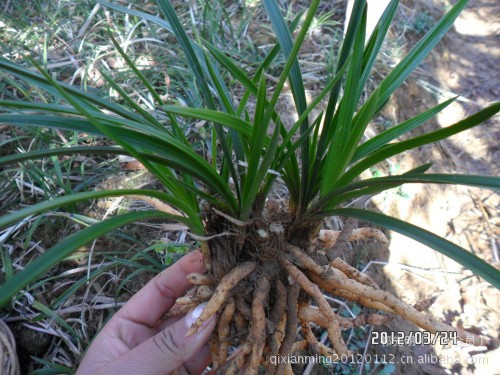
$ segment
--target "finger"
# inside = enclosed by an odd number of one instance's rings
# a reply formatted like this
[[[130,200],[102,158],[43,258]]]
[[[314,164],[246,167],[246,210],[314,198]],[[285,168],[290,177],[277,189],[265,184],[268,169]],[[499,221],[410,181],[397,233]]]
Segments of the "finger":
[[[116,319],[123,319],[147,326],[153,328],[166,311],[171,308],[177,298],[183,294],[191,285],[186,278],[189,273],[198,272],[202,272],[204,268],[203,258],[201,252],[195,251],[184,256],[178,261],[155,277],[136,294],[117,312]]]
[[[184,367],[188,370],[189,374],[201,374],[206,367],[211,363],[211,356],[209,344],[205,344],[196,354],[184,362]],[[182,319],[184,316],[176,316],[162,321],[157,325],[158,330],[164,330],[169,326]]]
[[[167,319],[163,320],[162,320],[158,323],[156,327],[157,331],[160,331],[165,329],[169,326],[182,319],[183,319],[184,315],[176,315],[178,316],[171,317]]]
[[[115,374],[126,375],[137,374],[148,375],[169,374],[198,353],[207,341],[216,324],[216,318],[213,316],[203,324],[198,333],[188,337],[187,334],[188,329],[200,314],[205,304],[202,304],[187,315],[182,319],[174,323],[156,335],[133,349],[129,352],[111,362],[99,372],[103,374]],[[200,361],[200,366],[206,362]]]
[[[211,362],[211,357],[210,348],[208,344],[204,344],[198,352],[186,361],[184,363],[184,367],[188,370],[190,374],[201,374],[207,367]]]

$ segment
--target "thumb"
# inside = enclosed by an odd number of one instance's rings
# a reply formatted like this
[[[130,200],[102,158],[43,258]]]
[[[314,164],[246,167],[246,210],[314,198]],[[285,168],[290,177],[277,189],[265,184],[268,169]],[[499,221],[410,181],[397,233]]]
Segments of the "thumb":
[[[204,345],[208,340],[215,326],[216,322],[215,315],[205,321],[196,334],[190,336],[186,336],[188,330],[192,324],[200,315],[206,303],[198,306],[184,317],[161,331],[123,356],[108,364],[102,374],[118,374],[122,375],[131,374],[155,375],[164,374],[169,374],[176,369],[183,365],[184,362],[194,356]]]

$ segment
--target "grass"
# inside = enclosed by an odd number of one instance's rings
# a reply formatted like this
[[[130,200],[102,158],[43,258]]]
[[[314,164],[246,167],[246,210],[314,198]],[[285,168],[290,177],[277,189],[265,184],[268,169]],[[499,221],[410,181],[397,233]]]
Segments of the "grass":
[[[17,182],[9,186],[4,210],[14,208],[25,196],[24,186],[31,189],[31,202],[65,196],[43,205],[49,212],[40,217],[41,207],[19,211],[19,218],[29,213],[29,231],[22,234],[12,215],[2,238],[6,251],[2,259],[6,279],[13,280],[14,270],[27,265],[28,259],[18,259],[13,243],[25,234],[25,245],[40,232],[59,230],[58,237],[76,232],[50,249],[60,262],[77,247],[85,244],[89,236],[112,232],[113,243],[91,244],[87,266],[87,274],[76,282],[70,281],[74,288],[46,306],[34,292],[62,281],[56,276],[35,280],[51,268],[55,258],[41,257],[29,264],[18,282],[31,285],[24,295],[42,322],[54,319],[60,328],[59,343],[67,349],[54,363],[67,367],[78,358],[90,337],[82,320],[80,330],[53,313],[66,304],[82,305],[101,276],[110,276],[102,287],[95,290],[97,300],[109,286],[119,296],[130,278],[122,279],[123,267],[131,267],[133,276],[142,272],[157,272],[175,255],[184,253],[185,235],[179,234],[180,245],[156,245],[138,253],[136,247],[148,245],[134,239],[133,222],[147,218],[180,219],[175,213],[117,210],[122,214],[101,222],[74,205],[85,199],[125,193],[78,193],[100,183],[112,173],[123,174],[118,165],[104,156],[114,153],[104,135],[117,140],[128,154],[138,158],[174,196],[148,190],[132,191],[128,194],[145,194],[161,199],[188,214],[181,221],[199,236],[204,233],[198,214],[196,195],[243,222],[264,209],[266,195],[284,166],[283,179],[290,193],[292,214],[314,221],[332,214],[343,214],[360,217],[360,210],[335,208],[340,201],[357,197],[360,192],[384,190],[376,187],[398,186],[406,177],[388,177],[347,185],[359,172],[372,166],[373,160],[359,163],[343,175],[347,164],[372,154],[372,159],[380,161],[396,153],[453,134],[453,128],[381,149],[384,143],[419,125],[418,121],[401,125],[356,149],[367,120],[377,111],[416,63],[410,59],[383,81],[378,95],[366,96],[365,104],[356,116],[354,106],[344,101],[336,115],[332,117],[342,81],[335,82],[326,113],[334,120],[329,126],[338,138],[333,139],[328,131],[321,135],[306,121],[289,124],[299,131],[301,142],[282,131],[283,145],[291,141],[302,156],[300,165],[287,164],[293,155],[278,143],[281,121],[273,111],[287,75],[282,73],[281,62],[291,71],[290,85],[299,117],[308,108],[298,65],[305,58],[293,59],[299,45],[293,44],[276,4],[270,1],[266,5],[284,55],[293,56],[284,61],[276,59],[266,73],[249,80],[239,68],[250,70],[260,61],[249,32],[251,16],[260,13],[251,5],[226,9],[219,1],[182,8],[183,21],[195,23],[199,32],[189,36],[206,46],[215,59],[226,68],[223,74],[208,64],[204,67],[200,48],[190,42],[165,2],[163,10],[175,32],[179,40],[179,46],[153,23],[162,23],[149,12],[138,18],[138,13],[95,13],[81,26],[62,26],[62,33],[53,36],[74,39],[72,61],[87,56],[89,63],[72,73],[50,64],[52,50],[34,38],[23,44],[39,49],[38,64],[51,68],[41,85],[47,92],[21,84],[5,75],[7,99],[27,99],[27,104],[16,103],[7,113],[15,114],[16,108],[45,111],[54,98],[70,103],[77,111],[63,107],[49,107],[65,116],[84,114],[88,121],[69,126],[56,120],[51,124],[67,130],[37,130],[28,125],[35,118],[27,116],[21,132],[6,137],[9,146],[44,152],[58,146],[71,147],[82,145],[93,147],[83,160],[63,159],[55,155],[36,163],[30,161],[3,173]],[[140,130],[138,118],[151,125],[151,136],[143,136],[147,146],[157,150],[161,157],[150,160],[147,154],[132,146],[135,132],[122,132],[117,123],[94,110],[96,97],[67,90],[54,82],[53,78],[79,84],[91,94],[108,96],[134,111],[128,111],[109,102],[107,109],[119,114],[132,131]],[[491,270],[453,245],[401,222],[372,213],[363,213],[363,217],[419,239],[464,263],[491,281],[496,280]],[[343,95],[364,96],[355,79],[360,72],[362,49],[354,48],[349,69],[345,67],[349,53],[323,57],[338,66],[331,73],[347,74]],[[188,164],[174,153],[165,153],[158,140],[166,120],[170,120],[173,139],[168,145],[190,160]],[[313,39],[317,29],[327,31],[332,25],[327,16],[305,19],[315,26],[311,33],[297,35]],[[116,242],[128,243],[130,256],[109,256],[102,250]],[[493,180],[459,176],[454,181],[489,187],[495,184]],[[421,175],[424,165],[412,179],[425,182],[451,182],[450,177]],[[43,20],[43,25],[53,29],[54,19],[79,18],[63,6],[57,17]],[[492,109],[454,127],[457,131],[472,126],[491,115]],[[309,62],[301,74],[313,82],[322,71]],[[315,161],[309,147],[325,153],[331,138],[335,144],[321,161]],[[355,132],[352,142],[339,124],[353,120]],[[413,56],[418,61],[433,46],[422,43]],[[315,180],[325,171],[333,171],[338,180]],[[93,270],[96,248],[106,265]],[[124,202],[119,200],[97,219],[106,217]],[[220,126],[208,127],[212,120],[230,128],[228,138]],[[76,292],[85,287],[83,302],[75,301]],[[238,66],[232,64],[218,48],[235,57]],[[37,1],[30,10],[38,12],[46,5]],[[202,191],[200,185],[214,188],[212,196]],[[340,153],[345,140],[353,150]],[[364,40],[364,34],[347,34],[356,40]],[[315,130],[312,143],[302,141]],[[24,71],[20,74],[30,80],[38,79]],[[250,148],[265,151],[262,155],[248,152]],[[266,96],[268,89],[275,92],[268,102]],[[175,172],[161,166],[166,160]],[[292,11],[288,20],[300,21]],[[189,153],[187,145],[195,145],[195,153]],[[179,187],[171,182],[182,175]],[[206,76],[210,77],[213,87],[206,86]],[[87,135],[97,130],[102,134],[97,137]],[[236,196],[228,185],[231,176]],[[276,164],[273,159],[277,154],[283,161]],[[233,44],[235,36],[246,42]],[[188,65],[181,57],[185,55],[191,59]],[[187,247],[198,245],[194,241],[188,241]],[[223,108],[226,115],[212,110]],[[246,102],[253,94],[256,102]],[[194,109],[205,106],[213,111]],[[212,97],[215,89],[218,105]],[[21,18],[17,25],[27,25]],[[125,231],[115,229],[125,224]],[[86,13],[77,7],[76,14]],[[200,155],[210,162],[206,166]],[[219,175],[211,171],[220,167]],[[235,97],[242,102],[233,104]],[[308,182],[307,173],[314,177]],[[160,109],[158,103],[168,104]],[[236,14],[241,17],[232,23]]]

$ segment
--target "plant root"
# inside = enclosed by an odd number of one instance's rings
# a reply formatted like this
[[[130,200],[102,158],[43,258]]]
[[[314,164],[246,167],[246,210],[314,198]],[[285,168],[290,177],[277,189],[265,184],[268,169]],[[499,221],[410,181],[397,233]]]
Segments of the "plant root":
[[[214,368],[218,368],[223,362],[221,362],[219,356],[220,351],[219,349],[221,345],[220,346],[219,340],[217,335],[212,335],[209,341],[209,346],[212,358],[212,363],[214,367]]]
[[[251,320],[252,316],[252,310],[249,304],[245,301],[244,296],[245,295],[239,294],[234,298],[236,298],[235,303],[236,301],[236,308],[247,320]]]
[[[235,375],[242,369],[246,356],[251,352],[252,348],[248,341],[245,344],[244,343],[231,361],[225,363],[229,365],[227,369],[221,368],[221,371],[216,372],[222,374]]]
[[[351,278],[361,283],[372,287],[376,289],[379,289],[378,285],[375,282],[371,277],[361,272],[348,264],[341,259],[337,257],[332,261],[330,263],[331,266],[338,269],[343,272],[346,276]]]
[[[301,309],[310,305],[306,303],[302,302],[299,305],[299,313],[298,315],[302,332],[302,334],[308,343],[308,346],[312,349],[315,354],[320,354],[320,344],[313,332],[310,324],[310,320],[304,319],[303,318],[300,313]]]
[[[386,324],[393,319],[393,316],[377,314],[361,314],[354,318],[347,318],[338,316],[339,324],[342,330],[369,324],[374,325],[382,325]],[[305,305],[299,308],[299,318],[303,321],[312,322],[326,329],[330,324],[328,320],[319,310],[316,306]]]
[[[180,315],[184,315],[186,314],[197,306],[197,304],[196,303],[190,304],[177,304],[177,303],[165,314],[164,318],[169,318],[174,317]]]
[[[270,352],[268,357],[275,357],[279,354],[280,346],[281,346],[285,336],[286,327],[287,319],[287,315],[284,311],[273,334],[269,339],[269,344]]]
[[[366,307],[371,308],[385,312],[395,314],[395,312],[391,309],[382,303],[380,303],[364,296],[352,293],[346,290],[335,287],[329,284],[327,280],[323,280],[321,277],[314,274],[310,275],[312,281],[316,282],[319,287],[325,291],[333,295],[343,298],[347,299],[353,302],[356,302]]]
[[[342,336],[342,331],[365,325],[384,325],[390,322],[395,316],[399,316],[432,333],[439,331],[454,332],[460,340],[477,345],[491,346],[492,341],[483,337],[471,334],[459,328],[454,328],[422,313],[435,301],[436,297],[419,301],[413,307],[380,288],[371,277],[357,270],[338,257],[330,259],[324,250],[304,245],[305,250],[284,241],[267,244],[269,240],[258,237],[255,245],[261,246],[255,257],[243,258],[246,262],[235,257],[232,264],[229,256],[221,258],[225,267],[217,266],[207,269],[206,273],[193,273],[186,277],[193,286],[185,296],[179,297],[167,316],[173,316],[187,313],[204,301],[208,301],[200,316],[188,331],[188,335],[195,333],[204,322],[216,313],[220,316],[210,342],[213,364],[213,374],[259,374],[263,364],[267,375],[293,374],[291,364],[286,361],[273,362],[270,358],[284,358],[296,351],[307,351],[324,356],[350,355]],[[353,318],[340,317],[326,299],[324,292],[329,293],[377,310],[377,313],[362,313]],[[372,237],[385,242],[383,233],[372,228],[361,228],[351,233],[351,240]],[[317,326],[326,330],[332,349],[326,346],[318,340],[313,329]],[[325,236],[329,235],[330,246],[338,234],[331,231],[321,231],[317,241],[325,243]],[[301,337],[297,337],[297,328],[299,324],[302,329]]]
[[[247,262],[235,268],[222,278],[214,293],[208,303],[205,307],[201,314],[188,331],[186,336],[190,336],[197,332],[199,328],[206,320],[217,312],[224,302],[228,294],[241,280],[249,275],[256,267],[256,262]]]
[[[332,287],[342,288],[352,293],[365,296],[376,302],[382,303],[392,310],[398,315],[421,328],[433,333],[440,331],[456,332],[460,340],[469,342],[475,345],[481,345],[486,341],[483,337],[471,334],[459,328],[455,328],[434,319],[420,312],[412,306],[407,304],[388,292],[365,285],[349,278],[339,270],[330,266],[325,266],[321,275],[311,275],[313,280],[320,278],[327,281]]]
[[[297,327],[298,321],[297,310],[297,305],[300,292],[300,286],[295,283],[290,286],[287,298],[287,313],[285,330],[285,334],[279,350],[279,356],[287,356],[291,351],[297,335]],[[287,364],[283,363],[280,363],[277,368],[273,367],[268,367],[268,374],[273,375],[275,369],[277,375],[283,375],[287,369]]]
[[[217,328],[218,338],[218,345],[217,352],[212,352],[212,358],[217,354],[218,363],[221,364],[226,362],[227,358],[228,347],[229,347],[228,339],[230,331],[230,324],[232,320],[235,310],[235,303],[233,298],[230,298],[223,311],[219,320]]]
[[[281,264],[301,287],[306,292],[314,299],[322,313],[330,320],[330,324],[327,329],[329,338],[332,343],[334,350],[340,355],[348,355],[349,352],[341,336],[339,323],[336,315],[317,285],[313,283],[296,267],[289,261],[285,259],[281,259]]]
[[[252,322],[250,330],[250,340],[252,344],[252,347],[249,366],[247,370],[247,374],[258,374],[258,370],[261,360],[265,342],[266,315],[265,310],[265,305],[270,288],[270,283],[266,276],[261,276],[258,280],[257,287],[252,304]]]

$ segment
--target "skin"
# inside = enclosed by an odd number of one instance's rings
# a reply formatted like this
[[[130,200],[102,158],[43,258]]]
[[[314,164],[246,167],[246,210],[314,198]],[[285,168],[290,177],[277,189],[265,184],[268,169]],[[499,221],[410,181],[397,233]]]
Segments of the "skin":
[[[124,375],[132,374],[153,375],[168,374],[179,368],[181,374],[200,374],[211,361],[209,348],[207,342],[216,324],[215,316],[206,320],[197,333],[191,336],[186,335],[189,328],[201,312],[203,306],[198,307],[184,317],[162,321],[162,317],[174,304],[177,298],[183,295],[191,285],[186,278],[188,274],[204,270],[202,254],[198,250],[188,254],[153,279],[135,295],[115,314],[96,337],[86,353],[77,371],[77,375],[117,374]]]

